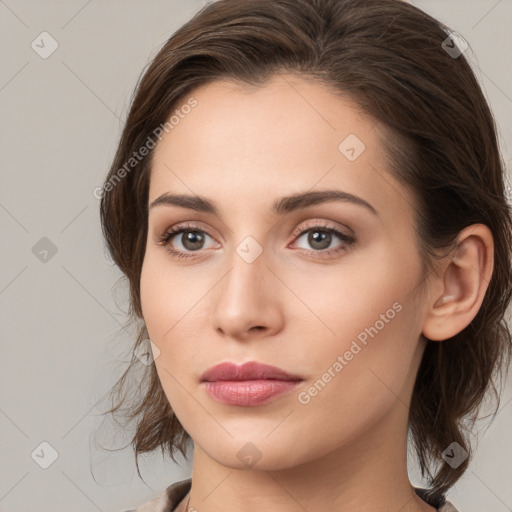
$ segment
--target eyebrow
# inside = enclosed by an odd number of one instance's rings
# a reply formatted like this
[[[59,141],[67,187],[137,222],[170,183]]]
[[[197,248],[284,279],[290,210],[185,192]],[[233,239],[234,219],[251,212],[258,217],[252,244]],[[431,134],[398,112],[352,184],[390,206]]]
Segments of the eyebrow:
[[[295,194],[277,199],[272,206],[272,212],[276,214],[285,214],[303,208],[323,203],[334,201],[340,201],[354,204],[365,208],[378,217],[378,212],[373,206],[363,199],[355,195],[339,190],[333,190],[328,190],[304,192]],[[150,204],[149,209],[154,208],[159,205],[174,206],[191,209],[200,212],[209,213],[220,217],[218,209],[213,202],[203,197],[195,195],[177,194],[173,194],[165,193],[158,197]]]

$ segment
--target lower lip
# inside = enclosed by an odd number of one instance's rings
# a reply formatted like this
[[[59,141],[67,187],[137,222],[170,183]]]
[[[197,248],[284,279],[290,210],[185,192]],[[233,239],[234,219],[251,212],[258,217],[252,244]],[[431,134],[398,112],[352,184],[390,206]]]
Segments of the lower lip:
[[[204,382],[206,390],[213,398],[222,403],[230,405],[243,406],[255,406],[265,404],[274,400],[281,396],[290,392],[299,385],[303,381],[289,381],[264,379],[265,380],[227,381]]]

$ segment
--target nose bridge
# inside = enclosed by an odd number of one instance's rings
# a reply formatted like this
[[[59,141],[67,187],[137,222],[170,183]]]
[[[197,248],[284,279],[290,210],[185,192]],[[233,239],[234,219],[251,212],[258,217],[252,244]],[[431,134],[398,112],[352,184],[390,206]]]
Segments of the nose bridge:
[[[253,296],[262,292],[265,284],[269,280],[266,275],[269,271],[267,267],[268,263],[267,253],[269,252],[269,248],[265,248],[251,235],[244,237],[233,249],[230,261],[230,267],[231,269],[226,277],[227,283],[224,288],[224,293],[228,292],[240,298]]]
[[[229,269],[219,285],[214,296],[214,315],[216,324],[226,333],[231,332],[232,335],[242,336],[251,327],[258,326],[271,327],[272,331],[279,323],[278,318],[280,317],[279,308],[276,302],[276,287],[272,282],[275,277],[268,267],[271,263],[268,256],[272,253],[269,248],[265,248],[252,236],[246,236],[236,245],[232,246],[227,263]]]
[[[210,295],[210,326],[218,335],[238,341],[249,341],[253,339],[268,339],[279,333],[285,326],[287,304],[285,300],[287,292],[286,288],[280,280],[279,273],[271,270],[280,266],[275,244],[282,244],[282,230],[274,230],[275,216],[269,214],[268,205],[260,193],[256,201],[245,205],[241,203],[234,205],[232,211],[238,211],[238,215],[233,215],[229,224],[229,232],[224,239],[224,247],[218,268],[222,273]]]

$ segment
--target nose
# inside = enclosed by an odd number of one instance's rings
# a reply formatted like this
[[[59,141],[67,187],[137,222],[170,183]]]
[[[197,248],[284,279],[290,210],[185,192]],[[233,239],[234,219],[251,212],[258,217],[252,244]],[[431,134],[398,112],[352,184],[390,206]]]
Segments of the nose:
[[[218,284],[212,296],[213,302],[213,317],[214,327],[219,334],[225,337],[230,337],[239,341],[272,336],[279,332],[283,326],[283,312],[280,289],[283,286],[269,266],[264,250],[254,261],[241,257],[237,252],[233,255],[231,267]]]

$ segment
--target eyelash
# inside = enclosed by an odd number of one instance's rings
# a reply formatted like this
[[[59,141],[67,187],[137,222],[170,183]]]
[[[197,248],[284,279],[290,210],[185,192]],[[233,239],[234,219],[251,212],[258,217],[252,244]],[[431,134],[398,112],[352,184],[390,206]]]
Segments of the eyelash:
[[[325,232],[336,235],[343,243],[341,248],[330,249],[326,250],[310,250],[300,249],[303,251],[320,254],[327,257],[340,252],[351,246],[355,241],[354,237],[349,236],[330,226],[321,224],[314,224],[305,226],[293,234],[294,238],[298,238],[307,233],[314,230]],[[195,257],[194,252],[200,252],[200,250],[191,252],[185,252],[174,249],[170,246],[171,239],[186,231],[192,231],[204,233],[211,237],[208,233],[195,224],[185,223],[172,227],[159,238],[159,244],[166,247],[166,250],[170,253],[172,257],[183,258],[191,258]]]

